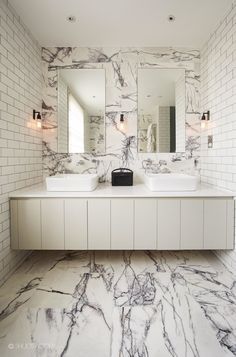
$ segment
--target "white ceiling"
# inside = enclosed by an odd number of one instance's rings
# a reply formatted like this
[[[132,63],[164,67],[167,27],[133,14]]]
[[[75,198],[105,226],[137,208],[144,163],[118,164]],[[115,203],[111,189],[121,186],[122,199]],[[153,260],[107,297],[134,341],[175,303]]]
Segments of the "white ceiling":
[[[42,46],[116,46],[131,46],[135,47],[144,46],[176,46],[200,48],[208,38],[230,7],[234,0],[109,0],[8,0],[12,5],[25,23]],[[65,18],[71,14],[77,17],[77,23],[68,23]],[[176,21],[172,23],[168,22],[167,18],[170,14],[176,16]]]

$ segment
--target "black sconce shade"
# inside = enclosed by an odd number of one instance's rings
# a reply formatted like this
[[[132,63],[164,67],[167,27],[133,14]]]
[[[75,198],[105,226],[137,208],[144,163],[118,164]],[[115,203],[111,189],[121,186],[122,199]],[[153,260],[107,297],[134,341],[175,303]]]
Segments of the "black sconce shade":
[[[209,110],[205,112],[203,112],[201,119],[201,120],[205,121],[203,120],[209,121],[210,119],[210,111]]]
[[[121,123],[124,122],[124,114],[120,114],[120,121]]]
[[[41,120],[42,119],[41,116],[40,112],[35,110],[34,108],[33,113],[33,119],[36,120],[34,119]]]

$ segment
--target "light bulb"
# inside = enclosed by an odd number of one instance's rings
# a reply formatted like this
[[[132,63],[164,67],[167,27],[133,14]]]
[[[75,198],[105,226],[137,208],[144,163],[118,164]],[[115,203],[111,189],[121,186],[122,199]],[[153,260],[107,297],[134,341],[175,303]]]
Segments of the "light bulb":
[[[121,131],[124,131],[124,126],[125,128],[124,122],[120,122],[119,127]]]
[[[204,129],[205,129],[206,125],[206,122],[205,121],[201,121],[201,128]]]
[[[38,128],[41,128],[42,126],[41,120],[37,120],[36,124]]]
[[[120,115],[119,130],[124,131],[125,127],[125,123],[124,114],[123,113],[121,114]]]

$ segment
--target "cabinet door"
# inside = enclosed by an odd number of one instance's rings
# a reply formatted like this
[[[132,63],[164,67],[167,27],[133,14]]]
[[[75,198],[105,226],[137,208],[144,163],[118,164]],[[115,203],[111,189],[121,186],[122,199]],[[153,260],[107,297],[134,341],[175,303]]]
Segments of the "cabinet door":
[[[130,249],[134,249],[134,200],[130,199],[126,199],[122,198],[123,199],[112,199],[111,202],[111,249],[115,250],[116,249],[123,249],[121,250]]]
[[[88,202],[88,249],[90,250],[94,249],[99,250],[103,250],[110,249],[110,199],[89,199]]]
[[[234,201],[233,199],[229,199],[228,201],[227,199],[227,249],[234,249]]]
[[[18,228],[18,200],[11,200],[10,203],[10,209],[11,217],[10,215],[11,225],[11,231],[10,235],[11,239],[11,248],[14,249],[19,249],[19,245]]]
[[[227,229],[227,201],[223,199],[205,199],[204,202],[204,249],[226,249],[227,245],[227,233],[226,235]]]
[[[18,212],[19,246],[20,249],[41,249],[41,216],[40,203],[40,199],[23,199],[18,201]]]
[[[158,199],[158,203],[157,216],[158,216],[157,225],[158,232],[157,237],[157,248],[160,250],[165,250],[170,249],[176,250],[180,249],[180,199],[171,199],[165,198],[163,199]]]
[[[134,249],[156,249],[157,245],[157,203],[156,199],[135,199],[134,218]]]
[[[42,227],[42,249],[64,249],[65,246],[64,241],[64,200],[55,198],[51,199],[42,199],[41,202]]]
[[[196,199],[185,199],[181,200],[181,249],[203,249],[203,200],[195,198]]]
[[[87,200],[81,199],[66,199],[65,202],[65,249],[82,249],[86,250],[88,248],[87,243]]]

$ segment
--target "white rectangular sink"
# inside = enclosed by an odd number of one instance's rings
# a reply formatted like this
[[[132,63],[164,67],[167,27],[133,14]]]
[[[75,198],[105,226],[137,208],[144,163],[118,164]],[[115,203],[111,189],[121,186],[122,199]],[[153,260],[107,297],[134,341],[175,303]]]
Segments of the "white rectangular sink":
[[[95,190],[98,184],[98,175],[96,174],[62,174],[54,176],[48,177],[47,176],[46,181],[47,191],[70,191],[74,192],[79,191],[91,191]]]
[[[184,174],[174,173],[171,173],[167,174],[145,174],[145,183],[148,188],[152,191],[159,191],[166,192],[171,191],[175,192],[190,191],[195,191],[197,188],[197,186],[199,179],[197,176],[192,176]]]

